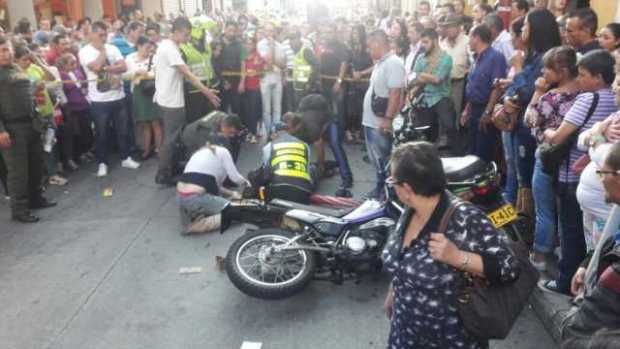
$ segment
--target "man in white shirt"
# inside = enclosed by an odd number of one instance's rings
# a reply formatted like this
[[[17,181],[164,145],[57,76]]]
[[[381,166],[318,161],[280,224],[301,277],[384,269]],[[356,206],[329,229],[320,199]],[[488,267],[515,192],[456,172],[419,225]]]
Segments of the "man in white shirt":
[[[155,63],[155,86],[156,90],[153,99],[162,111],[162,120],[164,124],[164,141],[159,154],[159,166],[155,182],[161,184],[170,185],[174,184],[172,179],[173,157],[176,136],[186,122],[185,103],[183,89],[184,78],[188,80],[194,87],[202,92],[216,108],[220,106],[220,100],[214,91],[205,86],[189,69],[183,59],[178,45],[189,42],[192,25],[185,17],[179,17],[172,23],[172,33],[170,39],[163,40],[157,48]]]
[[[512,42],[512,36],[508,31],[504,29],[504,24],[502,19],[496,14],[490,14],[484,17],[483,22],[485,24],[490,28],[492,35],[493,42],[492,47],[504,55],[506,62],[510,62],[513,57],[515,53],[514,46]]]
[[[440,42],[440,46],[442,50],[452,57],[452,68],[450,76],[451,80],[451,98],[453,101],[457,115],[461,115],[465,83],[465,77],[469,68],[469,50],[468,52],[469,41],[468,37],[463,33],[460,18],[454,15],[445,17],[439,24],[443,29],[445,36]]]
[[[121,166],[126,168],[135,169],[141,166],[129,156],[130,143],[129,130],[129,120],[124,99],[125,95],[121,75],[127,68],[120,51],[115,46],[106,44],[107,30],[107,25],[100,20],[92,24],[92,28],[89,38],[89,43],[79,51],[79,58],[88,80],[94,81],[88,84],[88,98],[91,102],[95,128],[96,140],[95,147],[98,166],[97,177],[106,176],[108,172],[107,155],[108,135],[110,119],[113,119],[121,160]]]
[[[420,36],[424,29],[423,25],[416,21],[409,22],[407,34],[409,40],[410,46],[409,54],[407,56],[405,60],[405,71],[407,77],[413,70],[413,68],[418,57],[423,53],[423,49],[421,49]]]
[[[280,121],[281,117],[281,110],[283,87],[283,74],[286,67],[286,55],[282,46],[275,38],[275,30],[273,24],[267,23],[265,26],[265,33],[266,37],[257,44],[257,50],[259,54],[266,62],[265,72],[260,82],[262,99],[263,113],[263,122],[266,133],[270,134],[272,125]]]

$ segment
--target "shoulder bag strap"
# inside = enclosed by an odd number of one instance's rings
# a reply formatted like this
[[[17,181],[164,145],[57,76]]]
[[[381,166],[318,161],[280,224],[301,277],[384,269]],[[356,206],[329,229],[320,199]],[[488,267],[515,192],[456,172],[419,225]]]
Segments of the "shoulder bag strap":
[[[444,213],[444,214],[440,222],[439,227],[437,233],[440,234],[445,234],[446,229],[453,214],[457,207],[461,205],[462,203],[461,201],[455,198],[450,201],[450,204]]]
[[[599,94],[596,92],[593,93],[593,98],[592,103],[585,118],[583,123],[580,126],[575,132],[578,133],[588,122],[593,115],[598,105],[599,99]]]

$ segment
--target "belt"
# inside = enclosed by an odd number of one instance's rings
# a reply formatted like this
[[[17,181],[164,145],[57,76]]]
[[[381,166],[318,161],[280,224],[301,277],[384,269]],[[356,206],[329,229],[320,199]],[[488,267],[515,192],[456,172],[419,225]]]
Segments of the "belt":
[[[194,196],[202,195],[203,194],[192,192],[185,193],[177,191],[177,195],[181,198],[186,198]]]
[[[450,80],[452,81],[456,81],[456,82],[465,80],[464,76],[463,78],[454,78]]]

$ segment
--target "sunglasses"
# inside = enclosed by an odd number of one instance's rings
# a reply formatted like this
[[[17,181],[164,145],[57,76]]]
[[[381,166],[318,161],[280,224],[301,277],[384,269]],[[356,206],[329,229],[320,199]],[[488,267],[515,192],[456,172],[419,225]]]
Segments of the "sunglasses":
[[[607,175],[616,176],[620,175],[620,171],[610,171],[600,170],[596,170],[596,174],[602,179]]]
[[[400,185],[404,183],[405,182],[395,179],[392,175],[385,180],[385,182],[388,186],[392,187],[396,185]]]

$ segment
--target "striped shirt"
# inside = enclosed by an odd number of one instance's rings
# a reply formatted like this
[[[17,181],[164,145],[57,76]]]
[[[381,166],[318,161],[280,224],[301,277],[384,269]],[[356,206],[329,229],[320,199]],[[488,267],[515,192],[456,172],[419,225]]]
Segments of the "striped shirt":
[[[591,128],[595,123],[603,120],[618,110],[615,99],[615,95],[611,89],[606,88],[598,91],[599,99],[597,107],[589,120],[579,131],[580,133]],[[594,95],[591,91],[578,95],[573,105],[566,115],[563,120],[579,127],[583,124],[593,101]],[[564,161],[560,167],[559,177],[559,181],[565,183],[575,183],[579,182],[579,176],[571,168],[575,161],[586,153],[578,149],[575,143],[570,151],[569,162]]]

